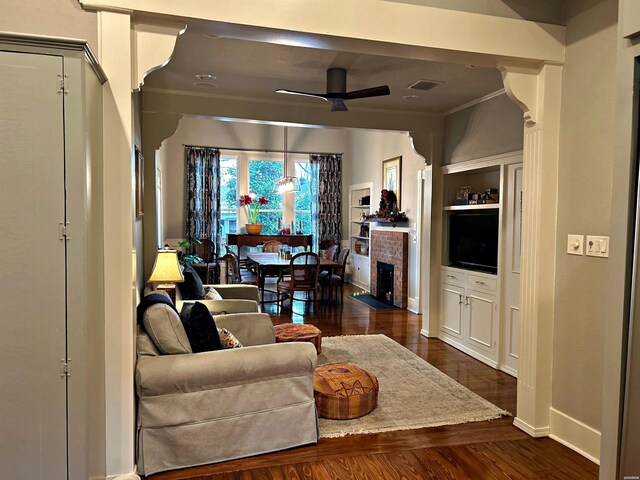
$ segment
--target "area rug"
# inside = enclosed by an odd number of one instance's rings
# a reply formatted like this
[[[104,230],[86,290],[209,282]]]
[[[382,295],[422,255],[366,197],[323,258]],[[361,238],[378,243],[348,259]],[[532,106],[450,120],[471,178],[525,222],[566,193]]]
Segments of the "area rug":
[[[372,413],[353,420],[337,420],[319,419],[320,438],[332,438],[355,434],[364,434],[457,424],[495,419],[510,414],[475,394],[384,334],[325,337],[322,341],[322,353],[318,357],[318,364],[337,362],[352,363],[377,375],[380,387],[377,407]]]
[[[358,293],[351,294],[351,298],[364,304],[373,309],[397,309],[398,307],[383,302],[379,300],[375,297],[370,294]]]

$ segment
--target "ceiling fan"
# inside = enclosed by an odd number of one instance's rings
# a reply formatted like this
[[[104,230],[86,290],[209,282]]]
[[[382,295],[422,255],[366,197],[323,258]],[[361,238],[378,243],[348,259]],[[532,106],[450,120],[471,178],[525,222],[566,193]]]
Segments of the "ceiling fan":
[[[327,70],[327,93],[325,94],[296,91],[281,89],[276,90],[277,93],[307,96],[311,97],[320,98],[332,104],[331,111],[348,111],[344,102],[348,100],[390,95],[390,88],[386,85],[348,92],[346,90],[346,70],[342,68],[331,68]]]

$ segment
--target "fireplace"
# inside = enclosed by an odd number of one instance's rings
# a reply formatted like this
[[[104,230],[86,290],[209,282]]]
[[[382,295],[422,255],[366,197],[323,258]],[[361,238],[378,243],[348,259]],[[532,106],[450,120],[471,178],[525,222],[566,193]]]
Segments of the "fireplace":
[[[370,293],[380,300],[386,302],[387,295],[390,291],[390,298],[389,303],[401,308],[407,308],[408,298],[408,233],[390,228],[386,229],[375,228],[371,231],[370,250],[370,264],[371,272]],[[385,271],[382,275],[387,280],[379,279],[379,269],[381,264],[388,265],[391,269],[383,267]],[[389,280],[392,285],[378,285],[381,281],[385,282]]]
[[[392,305],[394,304],[394,265],[388,263],[377,261],[377,276],[376,281],[377,287],[376,298],[385,303]]]

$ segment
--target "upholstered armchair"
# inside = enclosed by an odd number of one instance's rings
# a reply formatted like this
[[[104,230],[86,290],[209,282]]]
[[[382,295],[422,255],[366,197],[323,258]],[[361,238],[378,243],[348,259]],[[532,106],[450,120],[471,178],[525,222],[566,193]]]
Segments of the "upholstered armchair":
[[[146,309],[137,338],[136,390],[138,398],[137,437],[137,463],[140,474],[148,475],[162,471],[218,462],[280,450],[317,441],[317,423],[313,389],[313,374],[317,359],[315,349],[311,343],[275,343],[274,329],[269,316],[263,313],[222,315],[214,317],[218,328],[226,328],[243,344],[243,348],[191,353],[188,339],[175,311],[169,305],[157,304]]]

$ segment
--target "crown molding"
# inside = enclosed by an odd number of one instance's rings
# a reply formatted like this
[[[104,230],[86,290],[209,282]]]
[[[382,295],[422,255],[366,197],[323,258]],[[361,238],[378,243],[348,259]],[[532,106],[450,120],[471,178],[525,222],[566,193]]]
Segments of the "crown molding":
[[[54,37],[20,33],[12,32],[0,32],[0,43],[32,47],[49,48],[60,49],[79,52],[82,51],[87,61],[96,75],[101,84],[105,84],[108,79],[98,60],[90,46],[86,40],[61,37]]]

